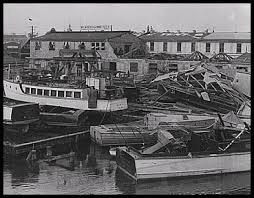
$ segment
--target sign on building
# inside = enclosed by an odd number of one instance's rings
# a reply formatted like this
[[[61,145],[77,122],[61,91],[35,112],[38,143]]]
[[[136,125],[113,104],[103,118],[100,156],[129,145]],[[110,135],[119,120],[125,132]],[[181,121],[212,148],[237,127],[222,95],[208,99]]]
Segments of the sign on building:
[[[85,26],[81,26],[81,30],[92,30],[96,31],[105,30],[110,30],[111,29],[111,25],[87,25]]]

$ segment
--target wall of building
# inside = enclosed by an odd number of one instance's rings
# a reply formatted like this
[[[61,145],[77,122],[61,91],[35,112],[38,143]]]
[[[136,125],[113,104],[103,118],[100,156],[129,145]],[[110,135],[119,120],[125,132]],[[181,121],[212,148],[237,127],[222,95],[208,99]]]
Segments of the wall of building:
[[[177,43],[179,42],[167,42],[167,51],[163,51],[163,43],[165,42],[154,42],[154,51],[151,51],[150,48],[150,42],[146,42],[146,45],[149,53],[160,53],[177,54],[191,54],[191,43],[193,42],[180,42],[181,44],[181,50],[179,53],[177,50]]]
[[[200,41],[196,43],[196,50],[200,52],[206,56],[210,58],[210,57],[214,56],[214,55],[219,53],[219,42],[209,42],[210,44],[210,52],[206,52],[206,43],[208,42],[200,42]],[[250,54],[251,50],[251,44],[249,43],[242,43],[241,50],[242,53],[236,53],[237,45],[237,43],[224,43],[224,53],[226,53],[233,56],[238,56],[246,52],[246,49]]]

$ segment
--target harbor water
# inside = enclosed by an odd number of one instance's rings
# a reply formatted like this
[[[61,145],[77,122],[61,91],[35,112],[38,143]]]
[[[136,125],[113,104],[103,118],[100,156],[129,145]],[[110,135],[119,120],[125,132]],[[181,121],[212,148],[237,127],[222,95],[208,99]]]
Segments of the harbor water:
[[[53,155],[60,155],[64,147],[65,152],[75,151],[74,169],[69,167],[69,159],[60,159],[53,165],[40,160],[34,163],[27,162],[24,157],[17,159],[4,158],[3,187],[3,193],[6,194],[90,194],[233,194],[237,193],[244,194],[250,194],[250,172],[237,173],[220,175],[204,176],[181,178],[177,178],[143,181],[136,183],[118,169],[115,160],[109,153],[109,147],[101,147],[89,141],[84,141],[80,140],[77,144],[62,145],[55,148]]]

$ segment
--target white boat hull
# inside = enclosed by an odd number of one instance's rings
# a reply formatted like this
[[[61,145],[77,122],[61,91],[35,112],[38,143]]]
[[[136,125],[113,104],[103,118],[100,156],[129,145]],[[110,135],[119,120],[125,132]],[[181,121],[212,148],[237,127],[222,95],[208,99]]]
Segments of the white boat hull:
[[[140,157],[130,154],[132,155],[126,154],[133,159],[134,164],[128,164],[135,167],[135,173],[127,169],[122,163],[118,161],[119,157],[117,155],[117,163],[118,167],[135,180],[157,178],[163,178],[174,177],[187,176],[202,175],[217,174],[237,172],[250,171],[250,152],[245,152],[241,153],[219,154],[206,155],[191,157]]]
[[[4,90],[6,97],[6,98],[27,102],[33,102],[38,103],[41,105],[59,106],[61,107],[86,110],[101,111],[115,111],[127,109],[127,98],[116,99],[112,100],[97,100],[97,107],[95,108],[88,108],[88,100],[77,98],[62,98],[46,96],[28,94],[24,93],[21,89],[21,85],[18,83],[8,81],[4,80]]]

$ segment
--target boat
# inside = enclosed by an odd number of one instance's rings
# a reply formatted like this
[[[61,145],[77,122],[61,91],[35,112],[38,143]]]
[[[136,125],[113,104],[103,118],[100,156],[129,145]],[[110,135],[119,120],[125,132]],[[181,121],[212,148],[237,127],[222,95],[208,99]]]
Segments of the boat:
[[[215,71],[206,65],[202,64],[191,67],[190,69],[178,72],[172,72],[158,77],[151,82],[156,83],[158,87],[158,92],[163,96],[168,96],[172,98],[176,99],[184,103],[189,104],[209,110],[220,113],[227,113],[231,111],[237,112],[241,105],[249,99],[241,93],[236,90],[232,87],[232,79],[228,77],[224,74]]]
[[[18,77],[14,80],[7,79],[3,80],[4,90],[6,97],[10,99],[27,102],[34,102],[40,105],[56,106],[60,107],[92,111],[110,112],[122,110],[127,109],[127,99],[123,97],[121,90],[113,87],[112,86],[108,88],[105,83],[105,78],[99,78],[87,77],[85,85],[81,85],[66,83],[55,82],[37,81],[32,82],[24,81]]]
[[[92,141],[100,145],[101,146],[109,146],[130,145],[139,145],[148,144],[146,145],[153,144],[157,139],[157,131],[155,130],[148,130],[146,126],[141,126],[139,122],[138,124],[132,123],[123,123],[121,124],[111,124],[95,126],[90,126],[90,136]]]
[[[154,179],[176,177],[182,177],[202,175],[222,174],[227,173],[250,171],[250,129],[238,124],[237,127],[231,127],[218,125],[211,130],[194,130],[190,131],[184,135],[179,135],[179,131],[168,130],[159,130],[158,139],[157,143],[150,147],[140,150],[128,146],[117,147],[116,154],[116,160],[118,168],[128,176],[136,181],[147,179]]]
[[[22,133],[25,133],[29,131],[30,127],[31,124],[35,123],[40,120],[39,119],[40,114],[39,105],[36,103],[18,103],[5,102],[3,105],[3,120],[4,126],[8,129],[15,129]]]
[[[169,127],[174,125],[175,126],[184,126],[190,128],[208,128],[212,126],[215,122],[217,118],[217,117],[209,115],[189,114],[179,114],[173,113],[169,114],[161,113],[148,113],[144,118],[144,122],[148,129],[154,129],[158,127],[164,127],[162,126]]]

